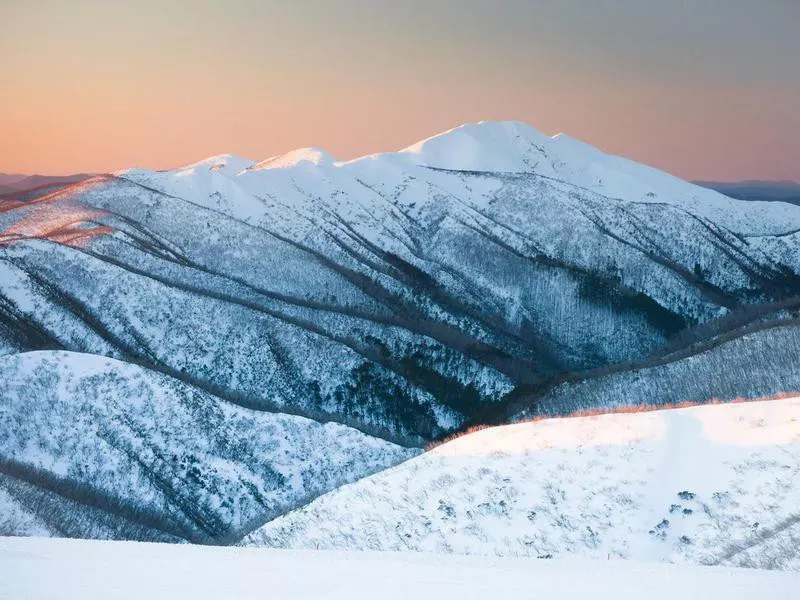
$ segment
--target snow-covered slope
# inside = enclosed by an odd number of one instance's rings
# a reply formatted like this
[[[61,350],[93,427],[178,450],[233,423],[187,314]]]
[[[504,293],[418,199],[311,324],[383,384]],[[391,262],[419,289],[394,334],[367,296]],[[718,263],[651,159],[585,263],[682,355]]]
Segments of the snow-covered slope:
[[[291,548],[397,550],[515,556],[574,556],[800,569],[800,398],[782,400],[707,406],[636,413],[552,419],[485,429],[456,439],[402,465],[345,486],[271,522],[245,539],[245,544]]]
[[[728,401],[740,398],[755,398],[779,395],[800,391],[800,330],[792,319],[757,323],[742,330],[735,330],[719,338],[713,337],[685,350],[637,365],[627,365],[595,373],[579,374],[545,388],[534,389],[519,388],[502,403],[481,415],[485,422],[505,423],[541,416],[570,414],[587,410],[635,406],[646,398],[649,405],[662,406],[686,402],[703,403],[712,399]]]
[[[224,542],[236,539],[246,530],[345,482],[397,463],[417,453],[335,423],[322,424],[302,417],[254,411],[236,406],[160,374],[104,357],[62,352],[34,352],[0,358],[0,533]]]
[[[673,600],[677,597],[734,600],[761,598],[792,598],[800,582],[795,574],[726,568],[674,567],[652,564],[594,563],[521,559],[500,559],[347,552],[307,552],[139,543],[0,538],[0,597],[10,599],[123,600],[191,598],[198,600],[279,598],[283,600],[338,600],[432,598],[443,600],[547,598],[556,597],[560,600],[642,600]]]

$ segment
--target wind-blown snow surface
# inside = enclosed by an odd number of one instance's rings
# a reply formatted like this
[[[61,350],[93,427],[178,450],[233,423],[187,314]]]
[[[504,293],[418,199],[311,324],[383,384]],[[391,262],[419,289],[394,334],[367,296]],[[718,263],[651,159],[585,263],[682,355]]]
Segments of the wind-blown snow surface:
[[[323,424],[301,417],[249,410],[231,404],[168,377],[105,357],[59,352],[34,352],[0,358],[0,466],[0,533],[209,542],[233,541],[256,525],[345,482],[397,463],[417,453],[336,423]]]
[[[296,548],[392,550],[515,556],[574,556],[800,569],[800,398],[708,406],[638,413],[554,419],[490,428],[462,436],[404,464],[336,490],[268,524],[245,539],[244,544]]]
[[[560,600],[673,600],[677,598],[702,598],[706,600],[739,600],[791,598],[796,595],[800,580],[796,574],[727,568],[689,567],[612,562],[588,563],[573,561],[415,555],[404,553],[315,552],[148,544],[144,543],[0,538],[0,598],[12,600],[96,600],[161,600],[183,598],[201,600],[278,598],[282,600],[337,600],[435,598],[440,600],[556,598]]]

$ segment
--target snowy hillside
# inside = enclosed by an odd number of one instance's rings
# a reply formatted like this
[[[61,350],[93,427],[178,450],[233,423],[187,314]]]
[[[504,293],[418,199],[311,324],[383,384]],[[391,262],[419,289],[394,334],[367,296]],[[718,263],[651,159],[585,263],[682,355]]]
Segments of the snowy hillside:
[[[706,600],[751,600],[755,598],[793,598],[800,582],[796,574],[725,568],[683,567],[613,562],[591,563],[573,561],[416,555],[406,553],[312,552],[113,542],[0,538],[0,598],[35,600],[106,600],[110,598],[121,600],[192,598],[198,600],[279,598],[283,600],[339,600],[433,598],[443,600],[553,598],[560,600],[673,600],[677,598],[702,598]]]
[[[391,550],[513,556],[617,558],[800,570],[800,397],[782,400],[707,406],[637,413],[554,419],[490,428],[462,436],[404,464],[336,490],[297,510],[273,521],[246,538],[244,544],[288,548]]]
[[[601,407],[609,409],[640,404],[645,397],[648,404],[659,406],[688,402],[702,403],[712,399],[728,401],[743,397],[755,398],[800,391],[800,329],[789,320],[758,324],[745,332],[737,331],[721,340],[714,338],[691,349],[638,365],[628,365],[608,373],[577,375],[548,389],[527,390],[520,388],[499,407],[482,415],[487,421],[504,423],[529,419],[536,416],[563,415]]]
[[[343,483],[394,464],[417,453],[334,423],[323,424],[300,417],[254,411],[237,407],[163,375],[104,357],[58,352],[35,352],[0,358],[0,466],[0,534],[149,539],[167,541],[223,542],[235,540],[251,528]]]

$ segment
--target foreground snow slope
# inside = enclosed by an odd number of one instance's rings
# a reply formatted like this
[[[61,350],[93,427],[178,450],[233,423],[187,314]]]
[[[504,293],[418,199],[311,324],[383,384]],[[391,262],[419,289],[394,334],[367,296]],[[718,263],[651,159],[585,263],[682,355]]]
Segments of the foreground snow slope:
[[[434,598],[440,600],[554,598],[561,600],[673,600],[680,598],[739,600],[792,598],[800,585],[800,577],[794,574],[726,568],[684,567],[613,562],[588,564],[579,562],[419,555],[396,553],[321,552],[164,545],[144,543],[0,538],[0,599],[125,600],[190,598],[200,600],[275,598],[283,600],[336,600]]]
[[[366,549],[519,556],[579,556],[800,569],[800,398],[782,400],[707,406],[639,413],[553,419],[485,429],[454,440],[404,464],[329,493],[305,507],[274,520],[244,540],[247,544],[297,548]]]

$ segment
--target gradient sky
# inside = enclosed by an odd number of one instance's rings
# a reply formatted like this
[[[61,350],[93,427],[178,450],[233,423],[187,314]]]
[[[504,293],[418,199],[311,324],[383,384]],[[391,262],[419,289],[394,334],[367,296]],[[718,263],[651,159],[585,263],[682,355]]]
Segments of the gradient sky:
[[[50,174],[111,171],[131,165],[166,169],[226,151],[258,160],[302,146],[320,145],[342,160],[373,152],[396,149],[463,122],[487,119],[519,119],[550,135],[562,131],[589,143],[692,179],[800,179],[800,0],[362,0],[230,1],[0,0],[0,171]]]

